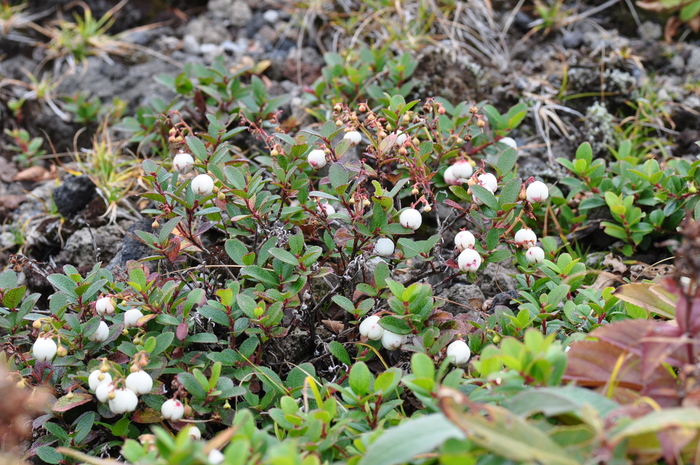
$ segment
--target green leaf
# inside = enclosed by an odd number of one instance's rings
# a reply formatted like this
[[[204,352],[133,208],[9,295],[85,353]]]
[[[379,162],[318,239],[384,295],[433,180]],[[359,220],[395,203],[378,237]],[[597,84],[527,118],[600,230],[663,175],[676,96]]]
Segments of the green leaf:
[[[152,356],[158,355],[167,349],[173,341],[175,336],[174,332],[168,331],[170,332],[166,332],[159,334],[156,338],[156,342],[155,347],[151,353]]]
[[[363,362],[357,362],[351,368],[348,381],[353,392],[359,396],[363,396],[370,392],[372,381],[372,376],[367,365]]]
[[[289,264],[293,266],[298,267],[300,264],[298,260],[294,255],[287,251],[283,249],[274,247],[269,250],[270,255],[276,258],[285,263]]]
[[[49,446],[41,446],[36,449],[36,453],[39,458],[43,461],[50,464],[59,464],[64,458],[64,456],[54,448]]]
[[[412,329],[410,325],[404,320],[389,315],[381,318],[379,322],[381,326],[385,329],[397,334],[402,335],[406,335],[411,333]]]
[[[346,349],[340,342],[336,341],[332,341],[329,345],[329,351],[339,360],[343,363],[348,366],[352,366],[352,361]]]
[[[516,149],[512,147],[509,147],[500,154],[496,166],[499,171],[501,175],[505,175],[513,169],[517,160],[518,154]]]
[[[207,151],[205,146],[203,142],[199,138],[192,136],[187,136],[186,141],[187,145],[195,157],[201,161],[206,161],[208,157]]]
[[[19,305],[26,291],[26,286],[21,286],[6,291],[2,302],[3,306],[7,307],[8,309],[13,310]]]
[[[349,172],[343,167],[341,163],[332,163],[329,169],[329,178],[332,188],[336,189],[341,186],[347,184],[349,180]]]
[[[177,375],[178,380],[185,388],[195,399],[200,401],[205,399],[207,394],[205,390],[195,376],[187,372],[184,372]],[[206,385],[208,382],[203,383]]]
[[[332,297],[332,301],[351,314],[355,313],[356,308],[352,301],[344,296],[339,295],[335,295]]]
[[[357,465],[396,465],[411,462],[414,457],[431,452],[450,438],[462,439],[466,436],[440,412],[406,420],[396,427],[389,429],[377,438],[368,448],[366,453]]]
[[[62,274],[52,274],[47,278],[50,283],[57,289],[64,292],[68,295],[75,296],[75,288],[77,287],[77,283],[68,277]]]
[[[490,208],[495,210],[499,210],[499,205],[498,201],[494,195],[487,189],[480,185],[476,184],[472,186],[471,185],[470,189],[473,195],[484,204]]]

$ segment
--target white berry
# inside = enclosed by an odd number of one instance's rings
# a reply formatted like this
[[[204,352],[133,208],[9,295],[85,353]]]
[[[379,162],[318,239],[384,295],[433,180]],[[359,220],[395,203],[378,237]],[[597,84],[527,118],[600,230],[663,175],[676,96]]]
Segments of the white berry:
[[[531,203],[543,201],[547,199],[549,194],[546,184],[540,181],[534,181],[527,187],[526,191],[526,195],[527,201]]]
[[[535,233],[532,229],[524,228],[517,231],[514,236],[514,242],[519,246],[527,248],[534,246],[537,241],[537,237]]]
[[[372,340],[377,340],[382,339],[383,333],[384,335],[384,330],[379,324],[380,317],[376,315],[371,315],[364,320],[360,325],[359,330],[360,334]]]
[[[175,399],[170,399],[165,401],[161,407],[161,413],[165,419],[172,421],[178,421],[183,417],[185,408],[183,404],[179,400]]]
[[[106,341],[109,335],[109,327],[104,321],[100,321],[97,330],[88,337],[89,340],[95,342],[102,342]]]
[[[462,340],[456,340],[450,344],[447,348],[447,353],[446,360],[447,360],[454,365],[462,365],[468,362],[470,358],[471,354],[470,350],[467,344]]]
[[[324,202],[319,204],[318,211],[323,213],[327,216],[329,216],[335,214],[336,212],[333,206],[326,202]]]
[[[89,389],[94,393],[100,385],[104,383],[111,383],[112,379],[111,375],[102,371],[98,369],[91,372],[88,378]]]
[[[381,338],[383,347],[388,350],[392,351],[398,349],[403,345],[404,341],[404,337],[392,332],[385,329]]]
[[[480,185],[490,191],[492,194],[495,193],[498,187],[497,178],[493,174],[489,173],[485,173],[478,176],[478,181]]]
[[[208,460],[211,464],[216,465],[217,465],[224,461],[225,457],[223,453],[217,449],[213,449],[209,452],[208,456]]]
[[[109,409],[115,414],[121,414],[134,411],[138,403],[138,398],[135,392],[128,388],[123,389],[114,389],[114,397],[108,401]]]
[[[193,157],[188,153],[184,152],[180,152],[176,154],[173,160],[173,165],[174,169],[180,173],[186,173],[190,171],[194,165],[194,161]]]
[[[376,243],[374,250],[377,255],[386,257],[391,255],[394,253],[395,247],[394,243],[391,239],[387,238],[379,238]]]
[[[515,149],[517,149],[517,145],[516,141],[512,138],[508,137],[504,137],[497,141]]]
[[[96,313],[100,316],[111,315],[113,314],[115,310],[114,299],[110,297],[102,297],[96,301],[95,306]]]
[[[142,312],[137,308],[127,310],[124,314],[124,327],[127,328],[136,327],[139,319],[144,316]]]
[[[482,258],[476,250],[469,248],[463,250],[458,257],[458,266],[461,271],[466,272],[476,272],[479,268],[482,262]]]
[[[95,389],[95,396],[101,403],[105,403],[109,401],[109,396],[112,391],[115,391],[115,385],[111,382],[100,383]]]
[[[408,136],[406,133],[402,133],[398,134],[396,132],[392,134],[397,134],[396,140],[396,144],[399,146],[403,146],[405,142],[408,138]]]
[[[191,427],[185,428],[185,429],[187,433],[192,439],[197,440],[201,439],[201,432],[198,427],[194,426],[189,426]]]
[[[534,264],[540,263],[544,260],[545,254],[544,250],[538,246],[534,246],[529,248],[525,254],[527,259],[529,263]]]
[[[475,236],[471,232],[467,231],[460,231],[455,237],[454,241],[456,247],[460,252],[466,250],[464,249],[473,248],[475,244]]]
[[[453,173],[458,179],[468,179],[472,176],[473,172],[472,165],[468,161],[464,160],[460,160],[452,165]]]
[[[399,219],[400,223],[403,227],[415,230],[419,229],[422,223],[422,217],[419,211],[412,208],[410,208],[403,211],[400,215]]]
[[[138,395],[147,394],[152,390],[153,385],[153,381],[149,374],[142,370],[140,370],[129,374],[126,379],[126,387],[132,390]]]
[[[308,155],[307,159],[309,164],[316,169],[320,169],[324,167],[327,163],[326,159],[326,155],[324,151],[319,149],[311,151]]]
[[[449,166],[443,174],[443,178],[446,184],[453,186],[460,185],[467,182],[469,179],[459,178],[455,175],[453,166]]]
[[[356,131],[350,131],[346,133],[345,134],[343,138],[347,140],[352,144],[350,145],[358,145],[362,140],[362,135],[360,132]]]
[[[37,361],[51,361],[56,355],[58,348],[57,344],[49,337],[40,337],[34,342],[32,351],[33,355]]]
[[[194,193],[200,196],[207,196],[212,194],[214,187],[214,182],[211,176],[207,174],[200,174],[193,179],[191,183],[191,187]]]

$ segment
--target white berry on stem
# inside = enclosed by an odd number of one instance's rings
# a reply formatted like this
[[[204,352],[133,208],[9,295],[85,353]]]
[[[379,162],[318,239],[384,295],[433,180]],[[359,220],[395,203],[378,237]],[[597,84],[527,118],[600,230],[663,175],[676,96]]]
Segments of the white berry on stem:
[[[360,132],[356,131],[348,131],[344,136],[343,138],[349,141],[351,145],[358,145],[362,140],[362,135]]]
[[[37,339],[33,345],[32,351],[33,355],[37,361],[51,361],[56,356],[58,349],[56,342],[50,337],[44,336]]]
[[[530,264],[534,264],[541,263],[545,257],[545,253],[543,249],[537,246],[533,246],[535,247],[530,247],[527,251],[525,255],[527,260]]]
[[[422,223],[422,218],[421,213],[417,210],[413,208],[408,208],[401,213],[399,219],[401,225],[406,228],[415,230],[419,229]]]
[[[191,187],[193,192],[197,195],[202,196],[207,196],[213,193],[214,186],[214,182],[211,176],[207,174],[200,174],[193,179],[191,183]]]
[[[403,345],[404,341],[404,336],[400,335],[384,329],[383,334],[381,338],[383,347],[386,349],[391,351],[399,349]]]
[[[181,419],[184,415],[184,405],[179,400],[175,399],[170,399],[165,401],[161,407],[161,413],[165,419],[172,421],[177,421]]]
[[[94,393],[100,385],[104,383],[111,383],[112,379],[111,375],[108,373],[104,373],[99,369],[91,372],[88,378],[89,389]]]
[[[124,313],[124,327],[127,328],[136,327],[138,323],[138,320],[144,316],[142,312],[137,308],[133,308],[128,310]]]
[[[132,390],[138,395],[147,394],[152,390],[153,385],[153,381],[149,374],[141,369],[137,371],[129,374],[126,379],[126,387]]]
[[[458,257],[458,266],[461,271],[466,272],[476,272],[479,268],[482,262],[482,259],[480,255],[475,249],[468,248],[463,250]]]
[[[546,184],[540,181],[534,181],[527,187],[526,192],[526,198],[528,202],[532,203],[544,201],[548,198],[549,194]]]
[[[463,365],[469,361],[471,354],[469,347],[463,340],[457,340],[448,345],[446,353],[446,360],[447,360],[454,365]]]
[[[475,236],[470,232],[465,230],[457,233],[455,237],[454,242],[456,247],[460,252],[466,249],[470,248],[474,248],[475,242]]]
[[[108,401],[109,409],[115,414],[121,414],[134,411],[138,403],[138,398],[135,392],[128,388],[122,389],[114,389],[114,397]]]
[[[455,163],[451,166],[452,172],[456,178],[468,180],[472,176],[473,172],[473,167],[468,161],[464,160],[460,160]]]
[[[178,152],[173,159],[173,165],[174,169],[180,173],[186,173],[190,171],[194,165],[195,162],[193,157],[189,153],[183,152]]]
[[[359,330],[360,334],[372,340],[381,340],[385,330],[381,327],[379,323],[380,317],[376,315],[372,315],[364,319],[360,325]]]
[[[315,169],[320,169],[324,167],[327,163],[325,151],[320,149],[315,149],[310,152],[307,157],[308,163]]]
[[[527,248],[534,246],[537,241],[537,237],[535,233],[532,229],[526,228],[522,228],[515,233],[514,238],[515,245]]]
[[[97,330],[88,337],[89,340],[95,342],[102,342],[106,341],[109,335],[109,328],[105,321],[100,321]]]
[[[375,244],[374,250],[377,255],[384,257],[390,256],[394,253],[395,247],[394,243],[391,239],[387,238],[379,238]]]

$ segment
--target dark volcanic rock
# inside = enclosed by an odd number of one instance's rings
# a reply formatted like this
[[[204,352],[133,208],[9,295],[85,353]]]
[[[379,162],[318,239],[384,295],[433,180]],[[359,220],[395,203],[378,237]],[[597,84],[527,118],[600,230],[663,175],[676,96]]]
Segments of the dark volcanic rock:
[[[88,176],[83,175],[81,176],[68,176],[62,185],[55,189],[53,193],[53,199],[60,214],[65,217],[69,217],[75,214],[84,208],[96,196],[96,185],[90,180]]]

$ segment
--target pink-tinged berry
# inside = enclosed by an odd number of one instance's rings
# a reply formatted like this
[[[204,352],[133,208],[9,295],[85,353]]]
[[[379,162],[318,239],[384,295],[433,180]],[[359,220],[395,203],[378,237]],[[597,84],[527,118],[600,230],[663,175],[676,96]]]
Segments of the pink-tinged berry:
[[[399,219],[400,223],[403,227],[415,230],[419,229],[422,223],[422,217],[419,211],[412,208],[410,208],[403,211],[400,215]]]
[[[454,176],[458,179],[463,179],[468,180],[472,176],[473,172],[473,167],[468,161],[464,160],[460,160],[453,164],[451,168],[452,168]]]
[[[541,263],[545,257],[545,253],[543,249],[537,246],[529,248],[526,253],[526,258],[529,263],[534,264]]]
[[[456,247],[460,252],[466,249],[470,248],[474,248],[475,242],[475,236],[471,232],[467,231],[460,231],[455,237],[454,241]]]
[[[381,327],[379,323],[380,317],[376,315],[372,315],[364,319],[360,325],[359,330],[360,334],[372,340],[381,340],[385,330]]]
[[[514,241],[516,245],[521,247],[528,248],[534,246],[537,241],[537,237],[535,233],[532,229],[524,228],[517,231],[514,236]]]
[[[482,258],[477,251],[473,249],[468,248],[462,251],[458,257],[458,266],[461,271],[466,272],[476,272],[479,268],[482,262]]]
[[[490,173],[485,173],[478,176],[478,183],[483,187],[490,191],[492,194],[496,192],[498,185],[496,176]]]
[[[394,333],[385,329],[381,338],[383,347],[386,349],[391,351],[399,349],[405,342],[404,336]]]
[[[325,214],[327,216],[329,216],[335,214],[336,212],[333,206],[326,202],[320,203],[320,204],[318,208],[318,211]]]
[[[102,342],[106,341],[109,335],[109,328],[105,321],[100,321],[97,330],[88,337],[89,340],[95,342]]]
[[[201,439],[201,432],[198,427],[193,425],[186,428],[184,430],[192,439],[197,440]]]
[[[327,164],[326,155],[324,151],[320,149],[315,149],[310,152],[307,157],[308,163],[315,169],[321,169]]]
[[[184,415],[185,408],[183,404],[179,400],[175,399],[170,399],[165,401],[161,407],[161,413],[165,419],[172,421],[177,421],[181,419]]]
[[[518,147],[516,142],[513,138],[507,137],[503,137],[497,142],[504,144],[517,150]]]
[[[528,202],[532,203],[544,201],[548,198],[549,194],[546,184],[540,181],[534,181],[527,187],[526,192],[526,197]]]

